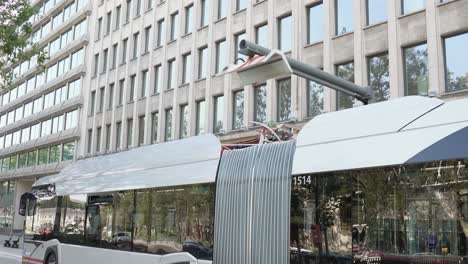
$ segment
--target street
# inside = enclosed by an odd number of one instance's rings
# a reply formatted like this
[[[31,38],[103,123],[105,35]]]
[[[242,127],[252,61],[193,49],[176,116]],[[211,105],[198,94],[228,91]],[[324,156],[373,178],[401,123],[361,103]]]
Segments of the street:
[[[17,254],[13,254],[5,252],[2,250],[0,250],[0,264],[17,264],[21,263],[21,256]]]

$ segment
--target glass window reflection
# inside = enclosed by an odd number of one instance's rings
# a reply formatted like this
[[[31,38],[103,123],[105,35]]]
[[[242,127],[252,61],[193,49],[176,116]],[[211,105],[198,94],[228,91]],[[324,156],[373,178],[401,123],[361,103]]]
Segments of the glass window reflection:
[[[464,52],[468,43],[468,34],[459,35],[445,39],[445,45],[446,67],[446,76],[447,88],[446,88],[448,92],[458,91],[468,89],[468,68],[465,57],[460,55]]]
[[[418,46],[406,48],[404,49],[405,73],[405,91],[406,95],[428,95],[429,84],[428,81],[428,59],[427,44],[423,44]]]
[[[387,100],[390,98],[390,90],[389,67],[389,63],[388,54],[379,55],[368,57],[368,82],[370,86],[374,93],[374,98],[375,102],[379,102]]]
[[[323,39],[324,18],[323,15],[323,4],[321,3],[316,5],[315,5],[308,8],[308,36],[307,34],[308,40],[308,44],[310,44],[324,40]]]
[[[379,23],[387,20],[388,18],[388,5],[387,0],[367,0],[367,25],[371,25]]]
[[[425,8],[425,0],[401,0],[402,14],[407,14],[421,10]]]
[[[336,35],[339,35],[354,31],[353,30],[353,2],[355,1],[343,0],[335,0],[335,4],[336,26]]]

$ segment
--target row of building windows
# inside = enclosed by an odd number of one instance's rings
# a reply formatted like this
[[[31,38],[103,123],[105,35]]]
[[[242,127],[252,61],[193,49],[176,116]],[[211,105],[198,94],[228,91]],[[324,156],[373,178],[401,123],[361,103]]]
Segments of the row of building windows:
[[[61,12],[55,15],[49,20],[43,24],[40,28],[36,30],[32,33],[30,41],[33,43],[39,43],[40,40],[48,35],[49,33],[58,28],[65,23],[70,19],[85,6],[86,6],[89,0],[75,0],[70,4],[65,7]],[[45,12],[41,14],[37,14],[33,17],[31,21],[35,22],[41,19]],[[51,2],[56,2],[53,0],[48,0],[43,6]],[[59,3],[62,0],[58,0]]]
[[[17,154],[0,159],[0,167],[2,172],[31,167],[38,165],[42,165],[64,161],[73,160],[75,151],[75,142],[69,142],[67,143],[54,145],[49,147],[42,148],[33,150],[28,152]]]
[[[63,75],[68,71],[77,67],[84,63],[84,49],[82,48],[61,60],[57,63],[50,66],[43,72],[38,73],[16,87],[0,95],[1,99],[2,106],[6,106],[8,103],[13,101],[33,91],[33,90],[41,88],[42,86]]]
[[[19,107],[7,113],[0,115],[0,128],[13,123],[16,122],[47,109],[55,105],[61,104],[62,102],[80,95],[81,87],[81,80],[77,79],[69,83],[62,87],[56,89],[44,95],[26,102]]]
[[[404,90],[406,95],[422,95],[426,97],[429,93],[427,44],[422,44],[415,46],[403,48],[405,85]],[[464,46],[468,44],[468,33],[446,38],[444,38],[446,63],[446,76],[447,80],[446,91],[451,92],[468,89],[468,67],[463,62],[462,58],[456,52],[462,50]],[[383,101],[390,98],[390,81],[388,52],[367,57],[368,84],[374,91],[375,101]],[[180,85],[186,84],[192,80],[192,57],[190,52],[182,55],[181,75],[175,75],[176,58],[168,59],[166,66],[166,80],[165,89],[172,89]],[[128,101],[132,102],[136,97],[138,91],[140,99],[146,97],[148,92],[149,69],[141,71],[140,84],[141,89],[137,91],[136,85],[137,75],[135,74],[130,77],[128,96]],[[207,59],[207,46],[198,49],[198,80],[206,77],[208,64]],[[354,83],[354,65],[352,61],[336,66],[335,74]],[[227,54],[225,41],[216,43],[216,70],[221,72],[220,68],[224,67]],[[163,86],[162,65],[158,63],[153,70],[153,85],[151,93],[155,94],[159,92]],[[358,105],[360,103],[350,97],[337,93],[337,111]],[[121,79],[119,83],[117,98],[118,106],[123,103],[125,80]],[[114,106],[114,85],[111,83],[107,106],[108,110]],[[100,92],[98,111],[102,111],[104,104],[104,87],[101,87]],[[94,113],[96,98],[96,92],[92,92],[90,114]],[[239,35],[236,39],[241,40],[244,35]]]
[[[77,109],[72,111],[68,112],[44,121],[22,128],[10,133],[0,136],[0,149],[7,148],[17,145],[25,143],[30,141],[66,130],[74,128],[78,126],[79,113]]]

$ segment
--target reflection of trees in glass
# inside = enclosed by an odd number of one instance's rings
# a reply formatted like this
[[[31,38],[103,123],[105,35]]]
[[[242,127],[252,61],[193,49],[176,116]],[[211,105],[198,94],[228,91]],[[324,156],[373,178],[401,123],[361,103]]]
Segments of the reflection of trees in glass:
[[[374,92],[374,100],[377,102],[388,100],[390,97],[389,67],[388,53],[383,55],[376,56],[368,58],[368,77],[369,85]]]
[[[468,89],[468,73],[463,74],[465,75],[455,76],[455,72],[451,72],[448,68],[447,70],[448,71],[447,76],[447,91],[450,92],[463,90]]]
[[[307,113],[308,117],[313,117],[322,113],[323,113],[324,109],[324,90],[323,86],[314,82],[310,81],[308,82],[307,93],[308,99],[307,104],[308,108],[307,109]]]
[[[215,120],[214,127],[214,132],[217,133],[221,132],[223,128],[223,124],[224,118],[223,114],[224,112],[224,96],[219,96],[215,98],[215,109],[214,122]]]
[[[387,255],[397,254],[405,262],[410,262],[409,255],[421,254],[421,261],[425,261],[426,255],[432,261],[446,257],[456,259],[466,254],[468,246],[468,178],[467,161],[454,161],[432,162],[426,164],[367,169],[323,174],[314,176],[312,183],[306,186],[293,186],[291,210],[291,243],[295,243],[314,254],[326,252],[332,254],[336,252],[347,255],[352,251],[355,258],[359,259],[366,256],[366,252],[380,251]],[[310,231],[307,227],[320,222],[322,230],[320,243],[313,243],[309,237]],[[348,239],[352,238],[352,245]]]
[[[266,103],[267,98],[267,94],[266,85],[264,84],[254,88],[254,100],[255,107],[255,121],[263,123],[264,122],[266,122],[266,107],[267,101]]]
[[[233,119],[234,117],[233,125],[233,129],[238,129],[242,128],[244,121],[244,92],[243,90],[234,93],[234,114]]]
[[[291,79],[285,79],[277,82],[278,92],[278,121],[284,121],[289,120],[292,118],[291,114]]]
[[[353,82],[354,82],[354,62],[352,62],[345,64],[337,65],[336,70],[336,75],[348,81]],[[357,104],[359,104],[353,97],[343,94],[337,91],[337,110],[341,110],[351,108]]]
[[[427,45],[423,44],[418,46],[404,49],[405,63],[405,85],[407,95],[428,95],[428,70],[427,66],[428,62]]]
[[[185,137],[187,137],[189,132],[188,131],[189,126],[188,117],[188,107],[189,106],[185,105],[181,107],[181,129],[180,133],[182,138]]]
[[[166,124],[165,135],[166,142],[168,140],[172,140],[172,109],[167,109],[166,111],[165,120]]]

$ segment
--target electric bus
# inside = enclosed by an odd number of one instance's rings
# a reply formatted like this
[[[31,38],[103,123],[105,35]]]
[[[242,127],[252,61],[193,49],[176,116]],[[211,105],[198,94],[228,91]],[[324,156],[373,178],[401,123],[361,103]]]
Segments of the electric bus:
[[[271,147],[288,143],[274,143],[221,153],[221,145],[213,135],[206,135],[78,161],[57,175],[39,179],[24,204],[25,223],[24,264],[131,263],[189,264],[200,263],[232,264],[283,263],[299,264],[326,263],[342,264],[361,263],[419,263],[458,264],[467,263],[468,243],[468,99],[446,102],[434,98],[406,97],[389,101],[321,115],[307,123],[293,142],[294,151]]]

